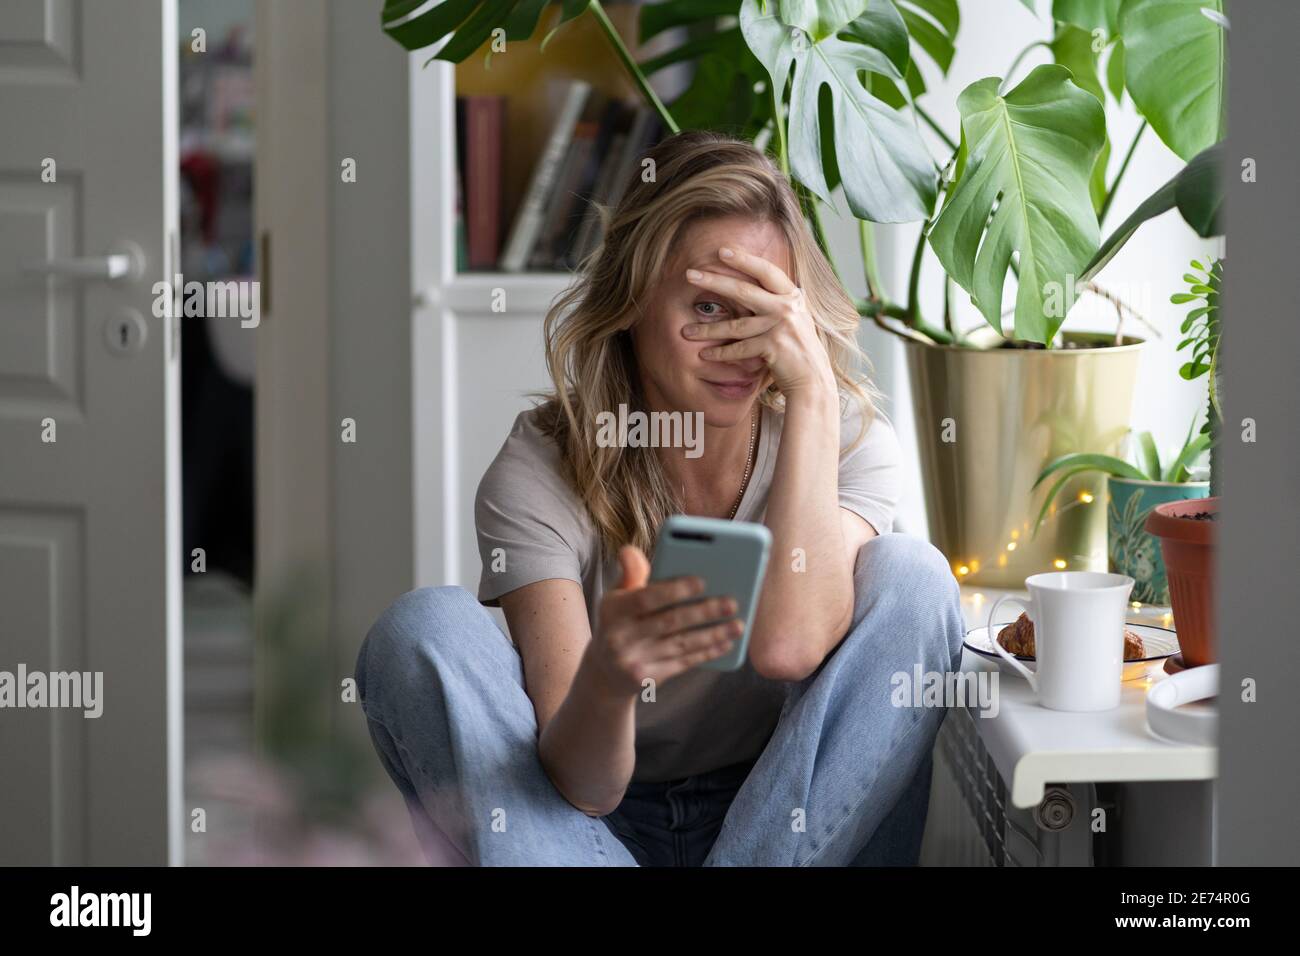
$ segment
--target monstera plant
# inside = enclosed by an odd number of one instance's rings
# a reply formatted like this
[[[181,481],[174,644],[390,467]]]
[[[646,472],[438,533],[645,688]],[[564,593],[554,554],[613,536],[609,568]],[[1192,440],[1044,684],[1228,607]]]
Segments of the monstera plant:
[[[1218,201],[1214,154],[1205,154],[1224,134],[1225,0],[1019,0],[1044,20],[1045,36],[1015,56],[1004,76],[978,80],[959,95],[960,130],[941,130],[926,111],[924,71],[946,75],[954,56],[961,19],[959,0],[667,0],[640,6],[640,41],[683,26],[688,38],[672,50],[638,64],[596,0],[387,0],[382,13],[383,30],[409,50],[438,46],[433,58],[461,63],[496,35],[509,42],[532,39],[549,6],[559,9],[549,22],[552,33],[580,15],[596,19],[635,83],[669,130],[699,126],[766,140],[787,170],[804,202],[814,232],[825,245],[818,207],[840,186],[849,211],[858,220],[867,296],[860,304],[864,317],[890,316],[935,343],[966,345],[946,304],[941,324],[922,314],[917,288],[926,245],[1006,344],[1052,345],[1077,291],[1098,291],[1094,277],[1137,226],[1128,221],[1104,244],[1099,229],[1146,128],[1190,164],[1186,174],[1152,205],[1134,212],[1138,222],[1175,205],[1200,235],[1211,235]],[[889,297],[877,274],[871,223],[924,222],[904,298]],[[1143,121],[1113,175],[1108,176],[1112,150],[1106,112],[1128,95]],[[695,64],[694,80],[675,102],[664,105],[647,80],[659,70],[686,61]],[[1041,46],[1054,61],[1014,78],[1022,59]],[[949,152],[933,158],[919,129],[927,126]],[[1003,291],[1008,271],[1017,277],[1013,309],[1004,312]],[[980,13],[997,16],[997,0],[982,0]]]
[[[382,28],[407,49],[435,48],[431,57],[456,63],[509,42],[530,41],[545,22],[548,36],[580,16],[594,19],[642,95],[668,129],[707,128],[754,140],[769,151],[789,176],[813,233],[840,275],[822,226],[822,209],[840,198],[857,224],[865,293],[858,312],[904,341],[932,540],[971,583],[1019,587],[1026,573],[1076,562],[1086,566],[1104,551],[1105,521],[1068,509],[1048,535],[1028,533],[1046,489],[1033,481],[1047,463],[1067,453],[1113,455],[1128,432],[1140,338],[1061,330],[1071,307],[1087,293],[1113,304],[1120,323],[1137,312],[1099,283],[1099,274],[1144,222],[1174,208],[1201,237],[1217,232],[1227,25],[1223,0],[1019,0],[1040,20],[1041,37],[1009,57],[1005,72],[970,83],[956,98],[960,127],[946,130],[926,109],[958,48],[963,9],[983,17],[1024,16],[1015,0],[668,0],[639,5],[639,42],[673,40],[665,52],[637,61],[598,0],[387,0]],[[1141,138],[1155,134],[1186,166],[1102,239],[1107,219]],[[904,290],[886,288],[877,265],[874,223],[921,223]],[[664,104],[649,81],[661,70],[684,62],[694,67],[687,87]],[[924,262],[942,268],[942,314],[921,304]],[[963,290],[985,322],[964,330],[955,319],[956,290]],[[1120,104],[1130,104],[1141,120],[1135,134],[1118,143]],[[959,446],[940,436],[940,423],[958,420],[976,440]],[[1092,361],[1051,361],[1065,351]]]

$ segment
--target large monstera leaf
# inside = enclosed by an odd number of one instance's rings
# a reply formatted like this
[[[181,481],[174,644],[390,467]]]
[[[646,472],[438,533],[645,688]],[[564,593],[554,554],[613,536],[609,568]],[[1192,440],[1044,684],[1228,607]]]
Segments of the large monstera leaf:
[[[1096,97],[1072,83],[1069,70],[1055,64],[1036,67],[1016,88],[1000,96],[998,77],[982,79],[966,88],[959,98],[964,152],[960,176],[930,234],[929,241],[948,274],[963,287],[990,324],[1001,334],[1002,289],[1015,254],[1019,272],[1014,324],[1016,338],[1047,344],[1065,319],[1062,297],[1068,295],[1079,272],[1098,245],[1098,225],[1089,194],[1089,178],[1105,137],[1104,109]]]
[[[1136,106],[1162,140],[1186,162],[1223,137],[1225,100],[1226,38],[1222,0],[1124,0],[1120,9],[1120,30],[1124,41],[1126,86]]]
[[[504,28],[507,40],[523,40],[532,36],[543,10],[551,0],[445,0],[421,11],[428,0],[385,0],[381,20],[384,31],[408,50],[422,49],[438,42],[449,35],[454,34],[433,58],[459,63],[480,47],[497,28]],[[555,4],[562,7],[560,23],[564,23],[584,13],[590,0],[563,0]]]
[[[1105,106],[1104,93],[1099,74],[1100,55],[1091,33],[1087,30],[1069,23],[1061,23],[1050,45],[1054,60],[1071,71],[1073,83],[1093,95]],[[1090,193],[1095,209],[1100,210],[1105,202],[1107,193],[1106,176],[1111,149],[1108,135],[1096,160],[1090,178]]]
[[[793,72],[788,109],[788,147],[791,169],[798,180],[823,200],[830,201],[826,167],[835,168],[854,216],[876,222],[907,222],[929,217],[937,191],[937,171],[912,119],[869,92],[862,77],[875,72],[900,81],[903,74],[887,53],[859,37],[847,41],[836,35],[850,23],[836,23],[850,7],[860,14],[869,4],[824,5],[813,34],[784,20],[775,1],[744,0],[740,12],[741,30],[750,49],[766,69],[777,91],[783,91]],[[823,130],[819,103],[823,90],[829,91],[831,131]],[[802,24],[811,24],[800,3],[792,5]],[[824,155],[824,143],[834,154]]]

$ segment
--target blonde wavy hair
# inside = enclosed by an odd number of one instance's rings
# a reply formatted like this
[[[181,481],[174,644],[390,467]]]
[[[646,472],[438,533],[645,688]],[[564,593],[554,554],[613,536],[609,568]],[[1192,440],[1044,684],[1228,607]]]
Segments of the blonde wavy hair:
[[[691,130],[667,137],[648,153],[654,174],[648,182],[640,170],[614,209],[600,209],[606,226],[602,244],[580,264],[576,281],[559,296],[546,316],[544,328],[546,359],[554,390],[541,396],[538,426],[557,443],[569,482],[588,511],[606,556],[631,543],[650,555],[661,523],[682,507],[653,447],[600,447],[595,438],[597,414],[627,404],[629,410],[646,410],[630,332],[671,260],[673,248],[687,226],[700,220],[736,216],[773,223],[784,235],[791,251],[792,281],[802,287],[838,384],[842,404],[855,402],[863,414],[859,442],[873,419],[880,395],[868,377],[871,365],[856,342],[859,314],[812,235],[788,179],[765,154],[751,144],[710,132]],[[758,398],[763,404],[779,410],[785,401],[774,384]]]

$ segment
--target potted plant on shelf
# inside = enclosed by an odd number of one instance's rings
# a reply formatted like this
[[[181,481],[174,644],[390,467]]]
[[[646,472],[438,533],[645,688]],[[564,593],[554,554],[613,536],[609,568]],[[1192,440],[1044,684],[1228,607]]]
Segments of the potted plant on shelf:
[[[1105,523],[1099,509],[1073,509],[1041,535],[1029,535],[1036,504],[1027,497],[1043,464],[1070,452],[1114,455],[1127,432],[1141,340],[1128,335],[1060,330],[1080,294],[1102,295],[1122,317],[1136,315],[1093,278],[1143,219],[1176,205],[1199,232],[1198,211],[1214,205],[1211,146],[1223,137],[1224,0],[1054,0],[1045,36],[1014,57],[1005,75],[971,83],[958,97],[961,130],[944,131],[925,110],[926,72],[948,74],[962,17],[958,0],[689,0],[644,4],[639,15],[641,41],[682,26],[689,36],[680,46],[638,65],[598,0],[449,0],[427,7],[418,0],[387,0],[383,28],[409,50],[443,43],[434,57],[460,63],[493,37],[516,41],[532,38],[546,6],[559,7],[552,30],[585,13],[596,19],[641,93],[671,132],[686,124],[754,138],[771,150],[799,194],[811,229],[830,259],[819,208],[838,187],[857,221],[866,294],[858,311],[903,341],[910,372],[931,537],[968,582],[1019,586],[1026,574],[1050,565],[1097,566],[1104,559]],[[1140,208],[1104,244],[1099,231],[1146,127],[1188,163],[1175,184]],[[921,221],[904,297],[890,296],[878,273],[872,225]],[[1128,95],[1143,120],[1112,176],[1107,107]],[[693,61],[694,81],[667,107],[646,79],[663,67]],[[924,313],[919,296],[927,251],[942,265],[945,308],[941,320]],[[988,326],[964,331],[953,320],[952,285],[966,290]],[[1054,61],[1015,77],[1024,57],[1041,46]],[[1010,272],[1016,291],[1004,325],[1003,291]],[[920,131],[926,126],[943,149],[937,162]]]
[[[1192,359],[1179,370],[1188,379],[1208,375],[1208,412],[1203,436],[1208,440],[1211,456],[1211,498],[1174,502],[1157,506],[1145,521],[1146,530],[1159,538],[1169,583],[1169,596],[1179,637],[1181,664],[1188,667],[1211,663],[1217,659],[1215,558],[1217,545],[1218,493],[1219,478],[1213,460],[1222,421],[1219,373],[1220,315],[1219,298],[1223,274],[1223,260],[1213,260],[1207,269],[1197,262],[1191,264],[1203,274],[1187,274],[1190,290],[1173,296],[1174,303],[1198,302],[1181,327],[1186,336],[1178,348],[1192,347]]]

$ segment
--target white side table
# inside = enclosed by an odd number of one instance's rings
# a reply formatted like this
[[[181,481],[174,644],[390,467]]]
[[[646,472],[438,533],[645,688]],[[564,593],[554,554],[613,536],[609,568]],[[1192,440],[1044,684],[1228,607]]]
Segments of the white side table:
[[[1100,784],[1120,784],[1105,790],[1121,803],[1119,844],[1123,862],[1210,862],[1213,805],[1212,782],[1217,773],[1217,750],[1213,747],[1172,742],[1155,737],[1145,725],[1145,696],[1152,683],[1168,678],[1157,664],[1144,679],[1125,683],[1117,709],[1085,715],[1041,708],[1025,680],[998,672],[998,712],[987,718],[973,705],[950,715],[939,753],[955,793],[960,791],[970,819],[978,824],[996,857],[1019,844],[1036,863],[1091,861],[1092,834],[1098,826],[1087,811],[1095,812]],[[985,626],[992,602],[1005,593],[1028,597],[1025,591],[962,586],[962,606],[968,629]],[[1130,610],[1129,621],[1171,627],[1169,608],[1146,606]],[[1044,850],[1040,832],[1057,829],[1070,839],[1072,850]],[[963,654],[962,670],[999,672],[996,664],[967,650]],[[980,785],[987,768],[997,775],[996,786]],[[1002,612],[1009,622],[1018,611],[1013,605]]]
[[[1025,680],[1002,672],[999,676],[999,713],[990,719],[973,712],[982,741],[1008,785],[1012,806],[1031,809],[1042,800],[1047,783],[1194,780],[1214,779],[1217,772],[1217,750],[1213,747],[1176,743],[1155,737],[1146,726],[1145,696],[1152,683],[1168,678],[1159,665],[1153,665],[1146,679],[1124,682],[1119,707],[1110,711],[1081,714],[1050,710],[1039,705]],[[986,625],[988,609],[999,595],[1010,593],[1027,598],[1027,592],[963,588],[963,608],[968,628]],[[1169,626],[1163,619],[1169,609],[1146,607],[1128,617],[1131,621]],[[994,663],[967,650],[963,655],[962,670],[1000,670]]]

